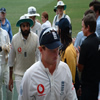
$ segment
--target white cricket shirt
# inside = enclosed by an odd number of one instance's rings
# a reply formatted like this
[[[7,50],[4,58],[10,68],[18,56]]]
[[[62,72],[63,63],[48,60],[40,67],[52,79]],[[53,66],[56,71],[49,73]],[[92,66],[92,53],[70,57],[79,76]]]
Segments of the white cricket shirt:
[[[31,28],[31,31],[35,33],[36,33],[39,37],[42,30],[41,24],[39,22],[35,21],[35,23],[34,27]]]
[[[0,46],[6,45],[10,44],[10,39],[8,34],[7,31],[1,28],[0,29]],[[1,61],[0,63],[2,64],[5,64],[6,63],[5,58],[6,53],[5,53],[3,49],[0,53],[1,56],[2,54]]]
[[[58,29],[58,25],[55,24],[58,23],[60,19],[59,18],[59,14],[57,15],[55,15],[53,20],[52,27],[54,27],[57,31]],[[67,18],[70,23],[71,23],[71,20],[69,16],[64,14],[64,12],[61,18]]]
[[[17,100],[77,100],[76,93],[75,94],[75,89],[72,83],[72,76],[69,68],[67,64],[61,61],[59,63],[56,69],[53,74],[54,75],[51,75],[48,69],[44,67],[41,61],[39,61],[37,62],[30,67],[25,73],[23,78],[22,81],[20,89],[19,99]]]

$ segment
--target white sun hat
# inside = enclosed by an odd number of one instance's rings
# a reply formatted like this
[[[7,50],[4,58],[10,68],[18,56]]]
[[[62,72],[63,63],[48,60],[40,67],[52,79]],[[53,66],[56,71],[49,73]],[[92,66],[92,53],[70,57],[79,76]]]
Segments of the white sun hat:
[[[28,16],[25,16],[25,13],[24,16],[23,14],[17,22],[16,25],[18,27],[20,27],[21,24],[25,22],[27,22],[31,25],[29,26],[32,27],[34,23],[33,22]]]
[[[31,5],[28,9],[28,13],[24,15],[31,17],[29,16],[39,16],[41,15],[36,12],[36,8],[32,6]]]
[[[65,11],[66,7],[66,5],[62,2],[64,1],[59,1],[58,0],[57,5],[56,7],[61,6],[65,7],[64,8]]]

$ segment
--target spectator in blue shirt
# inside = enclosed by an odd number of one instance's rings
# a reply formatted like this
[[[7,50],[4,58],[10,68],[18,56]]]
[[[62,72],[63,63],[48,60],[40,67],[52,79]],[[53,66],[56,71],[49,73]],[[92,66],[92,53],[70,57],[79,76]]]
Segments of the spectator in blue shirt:
[[[12,31],[10,22],[8,20],[5,16],[6,16],[6,9],[2,7],[0,10],[0,18],[2,22],[1,23],[1,28],[2,28],[7,31],[9,35],[10,41],[11,43],[12,38],[13,34],[12,36]]]

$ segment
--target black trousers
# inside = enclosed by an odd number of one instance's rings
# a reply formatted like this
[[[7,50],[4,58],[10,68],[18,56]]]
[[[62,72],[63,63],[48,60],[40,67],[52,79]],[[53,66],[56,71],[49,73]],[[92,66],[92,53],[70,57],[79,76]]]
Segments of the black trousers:
[[[97,99],[98,97],[98,89],[93,89],[93,87],[84,87],[86,86],[82,87],[82,91],[81,100],[99,100]]]

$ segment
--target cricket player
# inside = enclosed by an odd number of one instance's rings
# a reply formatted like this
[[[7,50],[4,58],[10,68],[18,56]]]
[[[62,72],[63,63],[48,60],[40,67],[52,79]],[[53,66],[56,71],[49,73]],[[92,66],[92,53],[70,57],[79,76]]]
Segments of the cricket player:
[[[12,100],[10,97],[11,93],[8,88],[9,78],[9,69],[7,65],[8,59],[8,54],[10,50],[10,39],[8,34],[7,31],[1,28],[1,19],[0,22],[0,100],[3,100],[4,94],[3,96],[3,92],[4,92],[2,87],[4,86],[4,87],[6,91],[5,92],[6,96],[5,94],[6,100]]]
[[[75,89],[72,82],[72,76],[69,68],[67,64],[59,60],[58,53],[59,55],[59,47],[61,44],[60,39],[56,31],[52,28],[46,28],[48,29],[44,29],[40,35],[40,44],[39,48],[41,55],[41,60],[32,65],[25,73],[21,83],[20,90],[20,92],[18,100],[77,100],[76,93],[75,94]]]
[[[39,44],[39,40],[38,36],[34,33],[30,31],[30,27],[33,25],[33,21],[29,18],[28,18],[25,16],[21,16],[21,17],[18,21],[16,25],[18,27],[20,27],[21,31],[20,30],[17,34],[16,33],[13,37],[11,45],[11,50],[9,54],[8,65],[10,69],[10,75],[9,86],[9,90],[12,91],[13,87],[13,73],[15,77],[16,88],[19,95],[19,89],[21,81],[25,71],[34,63],[39,60],[39,55],[40,57],[39,53],[40,55],[38,48]]]
[[[42,30],[41,24],[36,20],[36,17],[41,15],[39,14],[38,14],[35,7],[34,6],[30,6],[28,9],[28,13],[25,15],[27,16],[33,20],[34,24],[31,28],[31,31],[35,33],[39,36]]]

